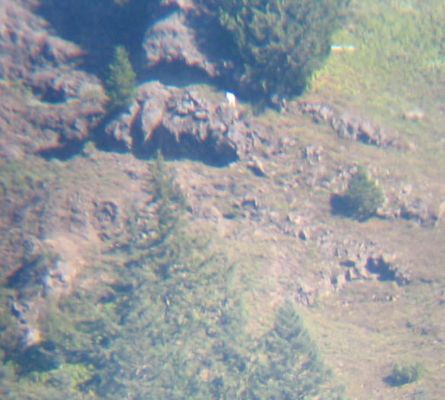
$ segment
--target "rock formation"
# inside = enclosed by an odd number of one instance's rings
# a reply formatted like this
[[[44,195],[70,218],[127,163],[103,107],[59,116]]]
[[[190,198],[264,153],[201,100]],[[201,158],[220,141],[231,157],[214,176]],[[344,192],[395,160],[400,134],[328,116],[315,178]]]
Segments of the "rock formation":
[[[82,54],[81,49],[74,44],[52,35],[45,21],[32,12],[32,7],[38,4],[33,1],[20,1],[14,2],[0,0],[0,93],[2,100],[0,107],[0,154],[5,157],[19,158],[27,154],[64,146],[67,142],[85,140],[104,112],[106,97],[99,79],[92,75],[76,69]]]
[[[315,123],[328,123],[340,138],[348,139],[361,142],[366,144],[384,148],[389,147],[400,149],[407,149],[409,146],[403,142],[395,132],[390,133],[381,127],[362,117],[346,112],[339,112],[336,108],[324,103],[301,102],[298,105],[299,110],[304,114],[308,114]]]
[[[189,67],[197,68],[202,70],[212,77],[217,76],[217,67],[215,63],[209,61],[207,56],[200,49],[198,43],[197,32],[192,28],[190,20],[184,11],[180,10],[171,13],[161,20],[156,22],[147,32],[143,43],[143,47],[146,55],[147,66],[150,67],[163,63],[181,63]]]
[[[226,164],[247,156],[263,134],[261,127],[253,125],[240,109],[231,107],[222,96],[212,96],[198,89],[183,89],[165,86],[158,82],[149,82],[140,87],[135,100],[127,110],[107,125],[106,132],[113,140],[121,144],[127,149],[140,154],[150,154],[154,149],[162,148],[166,155],[195,158],[214,164]]]

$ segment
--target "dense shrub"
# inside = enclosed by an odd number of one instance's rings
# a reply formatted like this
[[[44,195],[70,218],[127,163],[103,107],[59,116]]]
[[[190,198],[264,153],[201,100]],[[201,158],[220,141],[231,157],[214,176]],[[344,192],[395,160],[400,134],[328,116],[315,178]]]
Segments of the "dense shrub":
[[[386,379],[389,384],[393,386],[400,386],[418,381],[421,377],[423,373],[423,369],[420,364],[416,363],[411,365],[402,365],[396,364],[393,368],[392,372]]]
[[[314,71],[320,68],[330,51],[331,35],[339,25],[340,18],[349,0],[209,0],[210,8],[215,13],[222,28],[229,33],[234,45],[235,51],[242,64],[242,75],[237,79],[240,86],[253,94],[269,98],[274,95],[285,96],[299,94],[305,89],[308,79]]]
[[[334,213],[342,214],[360,221],[364,221],[375,215],[377,211],[382,205],[384,200],[384,196],[381,188],[377,185],[376,181],[369,177],[367,173],[363,168],[360,168],[351,178],[349,182],[348,187],[344,195],[340,196],[334,195],[331,200],[331,205],[333,209]]]

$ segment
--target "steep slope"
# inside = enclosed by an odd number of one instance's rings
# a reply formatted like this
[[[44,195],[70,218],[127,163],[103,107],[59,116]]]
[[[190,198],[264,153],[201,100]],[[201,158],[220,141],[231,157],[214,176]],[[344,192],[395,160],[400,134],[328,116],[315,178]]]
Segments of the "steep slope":
[[[94,267],[108,262],[111,239],[121,234],[127,217],[145,201],[152,162],[145,160],[160,146],[169,157],[188,205],[188,215],[198,233],[212,235],[214,246],[238,267],[237,290],[243,294],[248,333],[257,338],[271,327],[275,310],[288,298],[300,304],[303,316],[325,359],[352,399],[440,399],[444,397],[445,283],[443,266],[445,229],[444,220],[445,83],[443,63],[443,32],[430,23],[431,18],[439,25],[445,11],[442,2],[413,2],[402,7],[398,2],[352,2],[351,24],[337,35],[338,50],[334,51],[324,69],[314,77],[311,90],[302,98],[287,102],[281,112],[270,110],[254,116],[248,103],[240,102],[234,110],[225,100],[223,93],[207,85],[185,81],[186,87],[172,87],[156,82],[141,84],[138,97],[129,109],[111,119],[100,139],[123,143],[121,153],[103,152],[89,144],[78,156],[63,162],[38,158],[34,140],[17,141],[18,120],[13,119],[2,128],[3,152],[16,162],[1,159],[1,237],[2,277],[10,324],[2,323],[2,331],[8,333],[18,323],[18,340],[29,346],[40,343],[39,325],[49,306],[79,287],[96,288],[110,277]],[[362,223],[332,214],[331,195],[343,192],[356,166],[366,166],[382,187],[387,199],[377,217]],[[64,108],[58,125],[64,133],[78,104],[90,110],[82,97],[53,106],[35,88],[38,99],[31,102],[39,119],[55,113],[52,107]],[[423,378],[415,384],[392,388],[385,380],[395,363],[409,364],[419,362],[426,368]],[[24,113],[12,110],[12,114],[29,115],[29,98],[22,105],[23,93],[9,86],[16,75],[7,73],[1,111],[7,114],[9,98]],[[70,66],[69,77],[78,76],[101,87],[97,78]],[[47,133],[45,126],[25,118],[35,132],[29,138],[39,138]],[[146,45],[166,25],[160,24],[146,32]],[[185,16],[191,5],[179,1],[173,9]],[[68,65],[63,61],[54,67],[61,82],[68,82],[60,72]],[[3,10],[16,10],[22,3],[2,1]],[[47,59],[29,62],[30,68],[47,68]],[[80,140],[84,141],[94,123],[86,125]],[[200,68],[213,74],[213,64],[202,63]],[[144,73],[155,76],[160,72],[148,68]],[[28,46],[17,46],[28,57]],[[211,163],[216,153],[223,162]],[[26,21],[36,18],[26,10]],[[2,54],[18,54],[12,48]],[[56,259],[45,258],[48,253],[57,255]],[[23,74],[34,78],[33,70]],[[44,80],[53,86],[57,80]]]

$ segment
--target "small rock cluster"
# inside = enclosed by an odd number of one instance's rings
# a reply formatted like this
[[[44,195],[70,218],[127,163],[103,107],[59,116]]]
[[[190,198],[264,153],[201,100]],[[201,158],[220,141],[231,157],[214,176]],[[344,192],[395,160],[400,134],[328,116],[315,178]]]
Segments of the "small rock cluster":
[[[390,219],[402,219],[414,222],[425,228],[435,228],[442,222],[445,215],[445,203],[444,198],[435,194],[427,185],[418,184],[415,190],[412,184],[404,183],[397,185],[396,181],[386,185],[388,188],[387,192],[388,202],[381,211],[381,216]]]
[[[30,236],[24,240],[23,245],[25,249],[25,256],[22,266],[11,275],[8,279],[8,286],[15,289],[16,293],[15,297],[9,297],[8,302],[11,314],[16,319],[19,332],[19,336],[21,341],[20,345],[26,348],[38,344],[42,338],[38,326],[38,322],[41,311],[47,306],[45,299],[57,293],[65,291],[68,286],[68,280],[63,261],[56,254],[51,252],[44,244],[35,237]]]
[[[366,144],[384,148],[391,147],[399,149],[404,149],[407,147],[401,141],[395,133],[391,134],[382,128],[359,116],[340,112],[330,105],[323,103],[300,102],[298,105],[299,110],[304,114],[308,114],[315,123],[325,123],[329,124],[339,137],[361,142]]]
[[[408,203],[402,203],[398,212],[398,216],[403,219],[410,220],[414,221],[425,227],[435,227],[440,221],[445,213],[445,202],[442,203],[437,209],[433,209],[420,198],[417,198],[412,201]]]

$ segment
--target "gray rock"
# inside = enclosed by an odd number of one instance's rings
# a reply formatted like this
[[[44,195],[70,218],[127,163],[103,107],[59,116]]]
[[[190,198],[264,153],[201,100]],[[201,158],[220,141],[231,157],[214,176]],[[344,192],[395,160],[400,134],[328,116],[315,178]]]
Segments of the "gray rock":
[[[338,275],[334,275],[331,279],[331,283],[333,287],[334,290],[337,291],[341,290],[346,284],[348,279],[347,280],[346,274],[336,274]]]
[[[438,222],[440,219],[440,206],[438,211],[432,209],[425,201],[419,198],[417,198],[412,201],[408,202],[402,202],[402,203],[398,212],[398,216],[401,218],[414,221],[425,227],[432,227],[438,224]]]
[[[263,164],[260,160],[255,157],[247,163],[247,166],[256,176],[261,177],[266,177],[267,175],[265,168]]]
[[[37,237],[29,235],[23,241],[23,246],[24,252],[23,250],[24,257],[23,255],[24,262],[29,263],[31,263],[35,261],[39,256],[42,252],[42,245],[40,241]]]
[[[219,101],[213,97],[208,96],[204,89],[191,90],[187,88],[168,87],[158,82],[148,82],[140,87],[135,101],[129,106],[128,110],[109,123],[105,130],[108,135],[125,145],[129,150],[141,153],[150,152],[157,148],[161,148],[172,155],[177,156],[202,159],[211,163],[228,163],[245,157],[252,152],[256,138],[261,134],[261,126],[254,127],[238,110],[228,106],[224,100]]]
[[[240,205],[242,208],[246,208],[256,210],[259,208],[259,203],[256,197],[252,196],[247,196],[243,198]]]
[[[310,229],[304,228],[299,231],[298,236],[301,240],[305,241],[311,239],[311,234],[309,230]]]
[[[157,104],[156,100],[151,101],[149,100],[144,103],[141,116],[141,126],[144,133],[144,137],[143,138],[144,142],[150,141],[155,131],[161,124],[164,117],[165,109],[165,104]]]
[[[329,124],[339,137],[361,142],[365,144],[386,148],[391,147],[399,149],[408,150],[409,146],[401,140],[396,132],[388,133],[379,126],[374,124],[370,121],[358,115],[347,113],[341,113],[333,107],[327,104],[321,103],[301,102],[297,106],[302,113],[310,115],[314,122],[319,123],[324,123]]]
[[[319,289],[310,285],[305,282],[300,282],[297,287],[294,295],[295,301],[299,304],[307,306],[313,305],[315,302],[319,293]]]
[[[110,136],[117,142],[121,143],[127,150],[131,149],[133,140],[131,131],[136,119],[140,113],[141,106],[135,101],[128,109],[125,113],[122,113],[119,117],[108,124],[105,129],[106,134]]]
[[[94,211],[92,221],[93,226],[99,232],[99,237],[103,240],[107,240],[114,235],[116,235],[116,233],[121,227],[121,211],[119,207],[115,202],[111,201],[94,201]]]
[[[191,19],[189,14],[180,9],[173,12],[163,19],[158,21],[147,31],[144,39],[143,46],[146,56],[147,66],[151,67],[161,63],[166,63],[179,62],[191,67],[198,68],[206,72],[209,76],[213,77],[217,76],[217,68],[215,63],[209,61],[208,57],[202,52],[198,43],[199,39],[196,30],[192,27]]]
[[[377,279],[381,281],[392,281],[396,282],[400,286],[404,286],[409,284],[411,280],[407,272],[400,266],[397,263],[396,257],[389,255],[381,255],[377,255],[368,257],[365,267],[368,272],[372,275],[376,276]]]
[[[317,163],[321,161],[322,159],[323,147],[321,146],[313,145],[309,145],[304,148],[303,153],[303,158],[308,162],[311,164]]]

